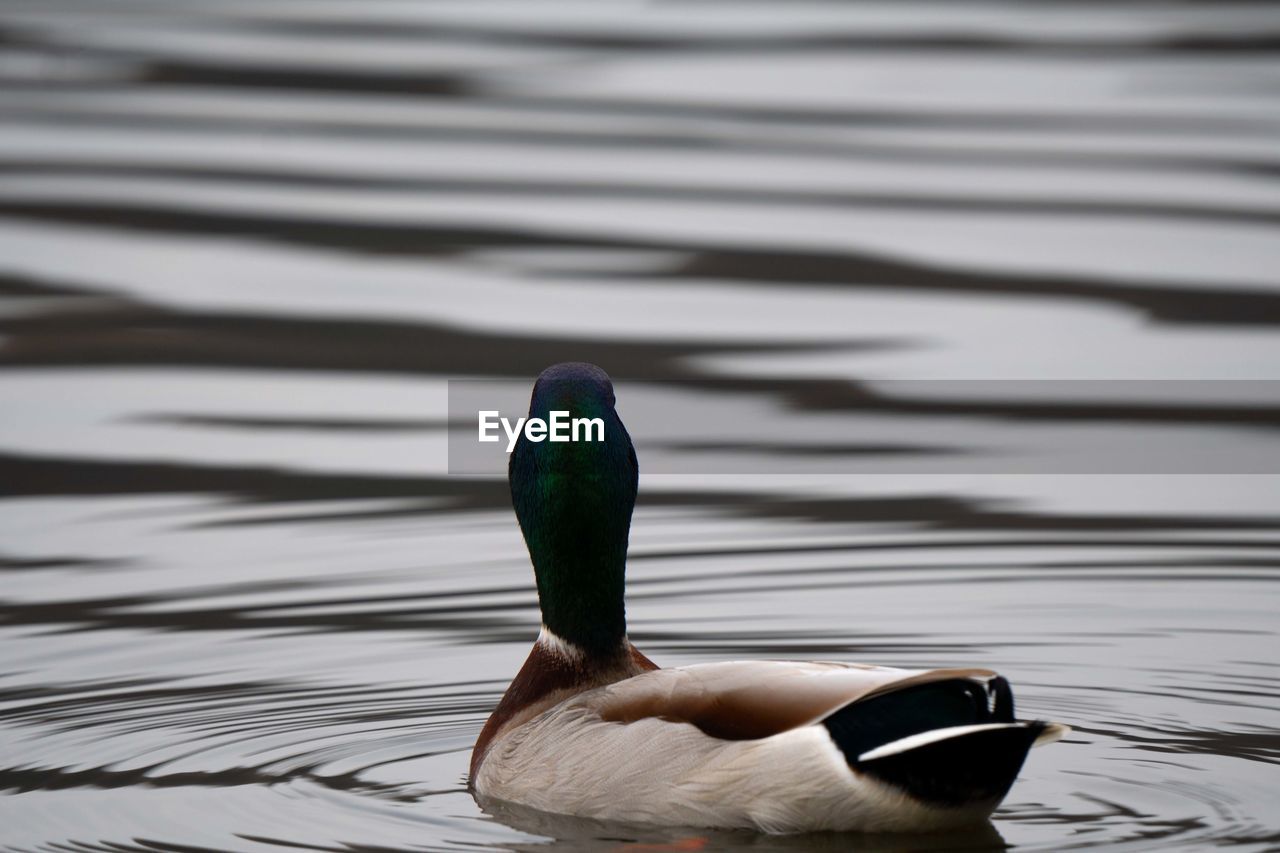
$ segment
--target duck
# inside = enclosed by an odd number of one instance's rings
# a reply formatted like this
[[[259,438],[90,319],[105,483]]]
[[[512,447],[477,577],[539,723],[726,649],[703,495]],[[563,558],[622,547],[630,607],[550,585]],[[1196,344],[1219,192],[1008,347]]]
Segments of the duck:
[[[1010,790],[1031,747],[1061,739],[1069,727],[1044,720],[1017,720],[1010,683],[993,671],[980,668],[907,669],[831,661],[731,661],[660,668],[628,639],[624,598],[626,559],[639,470],[635,448],[619,415],[612,380],[598,365],[574,362],[552,365],[539,375],[532,390],[528,417],[548,420],[554,411],[604,421],[601,440],[550,441],[521,436],[508,457],[511,502],[534,569],[542,625],[530,652],[480,732],[471,753],[468,787],[478,801],[598,820],[780,833],[828,831],[932,832],[985,822]]]

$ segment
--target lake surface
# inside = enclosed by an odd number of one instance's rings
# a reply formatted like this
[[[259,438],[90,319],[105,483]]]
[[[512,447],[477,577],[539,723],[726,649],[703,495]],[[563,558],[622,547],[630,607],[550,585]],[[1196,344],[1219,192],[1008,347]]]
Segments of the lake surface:
[[[1280,12],[1266,4],[677,3],[656,4],[273,0],[9,0],[0,7],[0,843],[11,851],[564,850],[1280,849],[1280,394]],[[976,665],[998,669],[1014,683],[1020,714],[1070,723],[1068,741],[1035,752],[989,828],[937,838],[789,837],[606,825],[477,806],[464,787],[470,745],[538,631],[532,575],[501,476],[450,474],[448,380],[531,377],[560,360],[593,360],[620,378],[620,410],[638,444],[642,477],[628,569],[631,639],[662,666],[746,658],[840,659],[912,667]]]

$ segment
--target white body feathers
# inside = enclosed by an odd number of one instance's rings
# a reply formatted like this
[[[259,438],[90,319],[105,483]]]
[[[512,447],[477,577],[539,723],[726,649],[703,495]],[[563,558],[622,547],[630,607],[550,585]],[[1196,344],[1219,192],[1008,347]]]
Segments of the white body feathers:
[[[831,709],[897,684],[953,675],[957,671],[924,672],[833,664],[760,661],[727,663],[658,670],[574,695],[495,737],[473,783],[477,794],[546,811],[609,820],[755,829],[775,833],[822,830],[925,831],[976,822],[988,816],[999,800],[946,808],[922,803],[896,787],[854,770],[819,720]],[[752,700],[757,693],[784,709],[822,693],[845,698],[826,700],[810,721],[765,737],[730,740],[711,736],[694,724],[647,714],[631,721],[616,721],[630,707],[649,708],[656,701],[676,709],[709,696]]]

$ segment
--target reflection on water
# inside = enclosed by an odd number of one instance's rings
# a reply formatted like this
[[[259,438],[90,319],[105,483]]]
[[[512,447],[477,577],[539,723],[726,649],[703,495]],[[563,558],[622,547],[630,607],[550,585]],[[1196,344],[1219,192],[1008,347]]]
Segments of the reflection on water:
[[[1274,848],[1280,841],[1271,794],[1280,757],[1275,580],[1280,557],[1275,475],[1240,474],[1227,458],[1267,458],[1280,419],[1262,384],[1168,383],[1151,400],[1070,383],[1038,383],[1039,399],[994,399],[977,385],[890,383],[886,379],[1279,380],[1280,116],[1275,88],[1280,14],[1265,4],[840,5],[367,2],[51,2],[0,8],[0,845],[11,850],[785,850]],[[631,427],[655,444],[632,534],[631,637],[662,665],[746,657],[840,658],[906,666],[990,665],[1012,678],[1023,713],[1071,723],[1069,742],[1035,754],[990,828],[947,838],[772,837],[597,824],[476,804],[464,789],[469,745],[537,632],[532,578],[502,480],[447,475],[447,378],[526,377],[557,360],[594,360],[617,376],[648,379],[646,411],[700,412],[696,431],[673,419]],[[1125,474],[1125,463],[1039,477],[928,469],[931,454],[1021,453],[1029,436],[1066,437],[1086,461],[1095,437],[1122,434],[1196,475]],[[705,458],[748,460],[736,476],[668,475]],[[855,476],[807,473],[849,456],[890,466]]]

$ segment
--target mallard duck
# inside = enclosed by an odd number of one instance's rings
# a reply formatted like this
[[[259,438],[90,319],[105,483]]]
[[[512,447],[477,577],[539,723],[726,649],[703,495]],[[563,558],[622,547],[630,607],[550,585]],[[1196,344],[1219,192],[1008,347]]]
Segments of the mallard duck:
[[[534,567],[543,624],[533,648],[478,737],[471,756],[470,785],[476,796],[579,817],[706,827],[745,828],[776,833],[825,830],[928,831],[985,821],[1010,788],[1031,746],[1061,738],[1065,725],[1016,719],[1007,680],[986,669],[912,670],[834,662],[739,661],[661,669],[629,642],[625,622],[624,579],[630,523],[637,493],[638,463],[628,432],[616,412],[613,384],[604,370],[586,363],[566,363],[547,368],[534,384],[528,417],[549,420],[552,410],[605,421],[603,441],[550,441],[521,436],[509,457],[509,482],[514,509]]]

